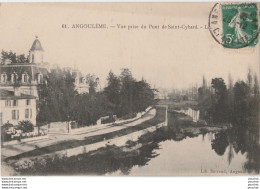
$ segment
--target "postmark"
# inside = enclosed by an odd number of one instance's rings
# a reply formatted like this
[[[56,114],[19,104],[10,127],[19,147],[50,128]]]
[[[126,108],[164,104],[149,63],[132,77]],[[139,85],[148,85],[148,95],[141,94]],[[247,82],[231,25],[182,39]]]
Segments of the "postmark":
[[[214,39],[220,44],[226,48],[235,48],[254,47],[258,42],[259,29],[258,18],[259,17],[258,13],[257,4],[255,3],[216,3],[212,9],[209,16],[209,24],[208,22],[210,32]]]

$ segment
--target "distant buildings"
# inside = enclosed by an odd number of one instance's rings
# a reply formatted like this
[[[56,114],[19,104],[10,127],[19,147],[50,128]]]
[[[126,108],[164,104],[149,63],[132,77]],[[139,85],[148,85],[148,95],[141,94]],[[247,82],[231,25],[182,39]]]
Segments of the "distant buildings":
[[[75,85],[75,89],[79,94],[88,93],[89,93],[89,84],[87,82],[87,76],[82,74],[79,70],[75,68],[68,67],[64,69],[68,71],[69,71],[75,80],[74,85]]]

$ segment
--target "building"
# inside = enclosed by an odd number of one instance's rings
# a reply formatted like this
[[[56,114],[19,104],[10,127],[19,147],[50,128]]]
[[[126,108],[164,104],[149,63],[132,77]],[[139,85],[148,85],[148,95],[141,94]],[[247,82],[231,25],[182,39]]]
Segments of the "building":
[[[89,93],[89,85],[87,81],[87,76],[83,74],[76,68],[69,67],[65,67],[64,70],[69,72],[72,76],[74,79],[75,90],[80,94],[87,93]]]
[[[0,124],[1,126],[6,123],[10,123],[14,125],[18,125],[19,121],[27,120],[31,122],[32,124],[36,125],[36,97],[34,96],[21,93],[20,88],[15,86],[14,91],[9,91],[4,89],[0,89],[0,103],[1,108],[0,113]]]
[[[20,93],[34,96],[38,98],[37,85],[42,83],[45,81],[48,71],[49,67],[48,63],[44,62],[44,51],[37,36],[33,43],[29,52],[29,62],[17,63],[12,62],[8,59],[2,60],[0,67],[0,88],[9,91],[14,91],[14,87],[20,87]]]
[[[32,124],[36,125],[36,99],[38,99],[38,94],[37,85],[41,84],[46,81],[47,74],[49,69],[49,64],[44,61],[44,50],[37,36],[30,49],[29,53],[28,62],[13,62],[9,59],[2,59],[0,66],[0,99],[1,103],[0,118],[0,124],[2,125],[8,122],[14,125],[18,125],[19,121],[28,120],[32,122]]]

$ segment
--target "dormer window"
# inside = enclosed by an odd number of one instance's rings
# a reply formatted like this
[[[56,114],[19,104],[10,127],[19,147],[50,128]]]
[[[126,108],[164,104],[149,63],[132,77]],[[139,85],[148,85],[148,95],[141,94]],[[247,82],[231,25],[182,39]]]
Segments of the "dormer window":
[[[11,81],[12,83],[16,83],[18,81],[18,77],[17,73],[13,73],[11,76]]]
[[[43,83],[43,75],[40,73],[38,73],[37,76],[37,83],[40,83],[38,84]]]
[[[29,75],[27,73],[23,73],[25,74],[22,74],[22,82],[24,83],[28,83],[29,81]]]
[[[8,74],[4,73],[2,74],[1,75],[1,83],[6,83],[7,81],[7,75]]]

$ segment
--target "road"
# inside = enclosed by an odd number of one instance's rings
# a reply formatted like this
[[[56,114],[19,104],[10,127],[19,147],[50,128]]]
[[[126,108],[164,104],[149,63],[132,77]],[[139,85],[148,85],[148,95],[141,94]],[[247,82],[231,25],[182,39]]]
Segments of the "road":
[[[76,132],[68,134],[60,133],[55,133],[49,134],[49,138],[40,139],[28,142],[24,142],[17,144],[9,145],[2,147],[1,153],[2,155],[3,160],[4,159],[8,157],[15,156],[22,153],[34,150],[34,149],[43,147],[59,143],[59,142],[73,140],[83,140],[87,137],[96,136],[108,133],[110,133],[130,127],[138,126],[139,124],[151,119],[155,116],[157,110],[153,109],[152,109],[142,117],[136,120],[130,122],[126,120],[125,122],[118,126],[112,125],[108,125],[85,127],[87,128],[79,131],[81,132]]]

